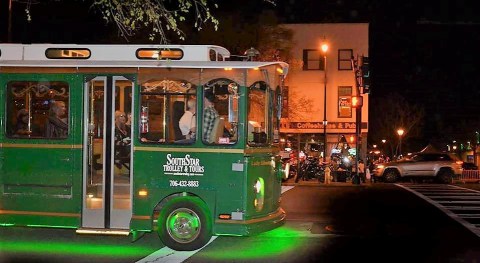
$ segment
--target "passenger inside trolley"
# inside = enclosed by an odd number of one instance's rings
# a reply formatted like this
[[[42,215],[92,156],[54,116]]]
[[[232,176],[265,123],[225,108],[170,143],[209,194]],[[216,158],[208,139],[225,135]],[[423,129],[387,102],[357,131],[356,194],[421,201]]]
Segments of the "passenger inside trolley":
[[[187,102],[187,109],[180,119],[179,123],[179,127],[182,133],[183,138],[187,144],[189,142],[194,142],[196,137],[195,135],[196,133],[196,101],[190,98]],[[180,142],[183,141],[182,139]]]
[[[65,118],[66,108],[66,104],[62,101],[54,101],[51,105],[45,126],[45,136],[48,138],[67,138],[68,128],[67,119]]]
[[[29,113],[26,109],[22,109],[17,112],[17,117],[16,121],[17,121],[16,125],[16,129],[15,134],[19,136],[23,136],[27,135],[27,136],[33,133],[31,127],[29,129]]]
[[[212,143],[217,142],[218,134],[218,127],[221,127],[223,131],[223,126],[219,126],[220,119],[219,115],[215,107],[215,96],[212,90],[208,89],[210,90],[206,90],[204,98],[204,104],[205,106],[203,114],[203,138],[205,142]]]
[[[130,131],[126,125],[127,117],[125,113],[121,111],[116,111],[115,114],[115,163],[119,169],[123,166],[129,169],[130,155],[130,150],[131,138]]]

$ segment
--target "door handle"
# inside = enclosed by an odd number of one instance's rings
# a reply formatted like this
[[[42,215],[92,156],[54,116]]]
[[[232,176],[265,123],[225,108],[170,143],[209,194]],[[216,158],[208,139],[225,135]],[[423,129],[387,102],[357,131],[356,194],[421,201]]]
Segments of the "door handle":
[[[59,160],[63,161],[67,161],[66,162],[70,161],[70,158],[63,158]]]

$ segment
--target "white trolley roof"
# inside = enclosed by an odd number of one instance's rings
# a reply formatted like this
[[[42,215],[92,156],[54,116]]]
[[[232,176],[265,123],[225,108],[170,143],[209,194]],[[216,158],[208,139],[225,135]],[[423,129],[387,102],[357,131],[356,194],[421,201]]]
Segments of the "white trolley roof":
[[[0,67],[121,67],[128,68],[154,67],[167,68],[259,68],[271,65],[279,65],[283,70],[285,76],[288,69],[288,64],[281,62],[263,62],[241,61],[224,61],[230,57],[230,52],[226,49],[220,46],[210,45],[91,45],[69,44],[0,44]],[[177,60],[163,60],[139,58],[136,53],[140,50],[148,50],[152,50],[156,49],[161,50],[181,50],[182,54],[181,58]],[[52,49],[68,51],[73,51],[77,50],[81,51],[88,50],[89,52],[88,57],[66,57],[51,58],[47,57],[47,51]]]

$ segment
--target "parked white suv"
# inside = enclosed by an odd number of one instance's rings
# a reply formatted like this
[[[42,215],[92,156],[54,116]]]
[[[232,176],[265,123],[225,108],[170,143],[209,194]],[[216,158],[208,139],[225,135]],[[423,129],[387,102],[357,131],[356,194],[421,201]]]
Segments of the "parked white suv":
[[[450,183],[455,176],[460,176],[462,172],[462,161],[458,160],[454,157],[446,153],[424,153],[420,152],[415,154],[410,157],[395,161],[376,165],[373,174],[376,180],[392,183],[397,181],[398,179],[407,177],[416,178],[432,178],[441,183]]]

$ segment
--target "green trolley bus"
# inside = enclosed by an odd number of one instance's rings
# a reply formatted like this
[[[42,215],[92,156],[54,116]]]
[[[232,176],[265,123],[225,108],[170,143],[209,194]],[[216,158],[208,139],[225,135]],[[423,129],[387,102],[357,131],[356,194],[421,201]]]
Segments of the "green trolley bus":
[[[0,110],[0,226],[60,227],[74,229],[78,233],[131,235],[136,240],[142,233],[156,231],[164,245],[177,250],[195,250],[206,244],[213,235],[232,235],[245,236],[270,230],[281,225],[285,219],[285,212],[280,206],[282,171],[278,145],[282,85],[289,66],[282,62],[229,61],[230,52],[223,47],[211,45],[87,45],[62,44],[0,44],[0,100],[3,105]]]

